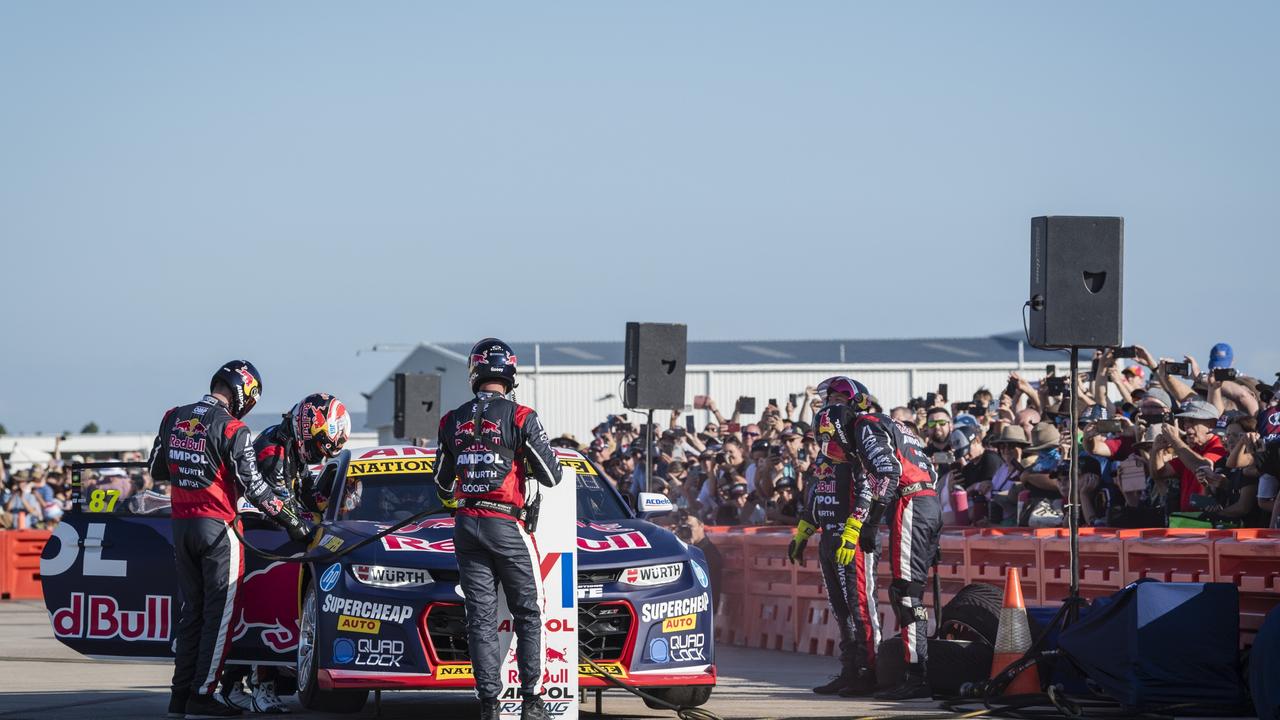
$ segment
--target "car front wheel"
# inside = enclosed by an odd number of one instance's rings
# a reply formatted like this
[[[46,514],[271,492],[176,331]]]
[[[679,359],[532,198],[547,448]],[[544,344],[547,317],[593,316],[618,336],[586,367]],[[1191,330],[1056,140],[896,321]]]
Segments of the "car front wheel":
[[[366,704],[368,690],[335,690],[327,691],[319,689],[318,676],[319,655],[318,646],[318,595],[313,585],[306,592],[299,621],[300,635],[297,646],[297,694],[300,702],[306,709],[340,713],[357,712]]]

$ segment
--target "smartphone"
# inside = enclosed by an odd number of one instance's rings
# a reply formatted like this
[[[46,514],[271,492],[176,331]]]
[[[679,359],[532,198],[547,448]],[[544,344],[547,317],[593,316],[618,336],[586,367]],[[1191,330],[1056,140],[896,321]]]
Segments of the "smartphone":
[[[1220,382],[1230,380],[1235,381],[1238,376],[1238,370],[1234,368],[1218,368],[1213,370],[1212,369],[1213,380]]]
[[[737,401],[736,407],[738,414],[752,415],[756,413],[756,398],[752,397],[740,396]]]
[[[695,421],[692,415],[685,416],[685,428],[687,433],[691,435],[696,433],[695,425]]]
[[[707,403],[708,395],[695,395],[693,399],[693,409],[704,409],[707,407]]]
[[[1137,357],[1137,350],[1136,346],[1117,347],[1113,352],[1113,356],[1118,359],[1133,359]]]
[[[729,422],[724,429],[730,433],[736,433],[741,431],[741,423],[735,422]]]
[[[777,402],[776,398],[769,398],[768,401],[768,405],[775,407],[780,407]]]
[[[1045,375],[1048,377],[1052,377],[1056,375],[1056,364],[1048,364],[1045,368]]]
[[[955,463],[955,458],[953,453],[948,451],[943,452],[936,452],[932,454],[931,459],[935,466],[948,465]]]
[[[798,398],[798,394],[794,393],[790,393],[788,397],[789,397],[789,404],[794,407],[797,406]]]
[[[1100,420],[1094,423],[1096,430],[1101,433],[1113,434],[1122,432],[1124,428],[1123,424],[1120,420],[1114,419]]]
[[[1067,385],[1067,377],[1054,377],[1046,378],[1044,383],[1046,391],[1052,395],[1060,395],[1065,393]]]
[[[1164,362],[1161,366],[1167,374],[1174,375],[1185,378],[1191,378],[1190,362],[1185,362],[1177,363],[1173,362]]]
[[[925,400],[927,407],[933,407],[937,400],[937,394],[932,392],[927,394]]]
[[[937,394],[943,398],[949,398],[950,396],[948,391],[949,387],[947,383],[941,383],[938,387]]]
[[[1005,389],[1004,394],[1011,397],[1016,397],[1018,392],[1019,386],[1017,381],[1013,379],[1010,379],[1007,384]]]

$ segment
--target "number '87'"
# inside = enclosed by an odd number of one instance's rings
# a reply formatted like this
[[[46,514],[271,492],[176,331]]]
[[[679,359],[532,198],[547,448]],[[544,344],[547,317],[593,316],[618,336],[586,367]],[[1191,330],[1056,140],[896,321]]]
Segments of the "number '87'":
[[[120,491],[115,489],[107,490],[98,489],[93,491],[90,495],[88,507],[89,512],[96,513],[104,512],[109,513],[113,512],[115,505],[119,498]]]

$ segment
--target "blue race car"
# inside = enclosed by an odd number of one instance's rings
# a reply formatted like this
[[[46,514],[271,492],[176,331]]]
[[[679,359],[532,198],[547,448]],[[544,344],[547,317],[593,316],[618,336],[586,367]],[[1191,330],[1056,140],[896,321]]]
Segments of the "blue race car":
[[[299,700],[308,708],[353,712],[363,707],[370,689],[473,689],[452,540],[453,518],[442,515],[426,518],[330,562],[302,564],[267,560],[247,551],[229,663],[277,665],[295,676]],[[692,707],[707,702],[716,681],[709,574],[701,551],[647,521],[633,509],[580,453],[557,449],[561,462],[577,472],[577,609],[580,655],[595,661],[601,671],[582,662],[577,669],[582,688],[610,688],[600,672],[673,703]],[[167,499],[149,492],[121,499],[116,490],[94,489],[92,468],[76,472],[80,498],[46,545],[41,562],[45,601],[56,638],[74,650],[91,657],[169,659],[178,602]],[[320,468],[317,485],[328,498],[316,553],[333,554],[439,503],[432,478],[435,450],[397,445],[344,452]],[[269,554],[290,555],[303,550],[270,522],[247,512],[242,515],[246,541]],[[567,672],[565,649],[545,648],[547,673]],[[542,572],[573,572],[567,557],[542,557]],[[665,497],[642,494],[639,506],[670,511]]]

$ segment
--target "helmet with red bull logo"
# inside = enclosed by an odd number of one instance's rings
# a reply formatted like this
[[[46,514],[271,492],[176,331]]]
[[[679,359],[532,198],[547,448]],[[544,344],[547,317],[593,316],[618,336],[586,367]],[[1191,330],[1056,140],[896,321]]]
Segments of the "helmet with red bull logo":
[[[247,415],[256,404],[262,392],[262,382],[261,375],[253,364],[245,360],[233,360],[222,365],[214,374],[210,383],[210,392],[214,391],[220,382],[230,388],[230,412],[235,418],[240,419]]]
[[[344,405],[337,397],[324,393],[315,393],[308,396],[295,406],[290,413],[293,433],[300,454],[305,463],[314,464],[337,455],[350,437],[351,417]]]
[[[488,381],[502,381],[508,386],[508,391],[516,387],[517,357],[509,345],[501,340],[494,338],[486,338],[475,344],[470,353],[468,368],[470,381],[473,392],[478,390],[480,385]]]
[[[874,400],[867,387],[858,381],[846,376],[833,376],[821,382],[817,389],[825,405],[846,403],[858,411],[868,412],[873,409]],[[834,398],[835,394],[843,395],[844,399]]]

